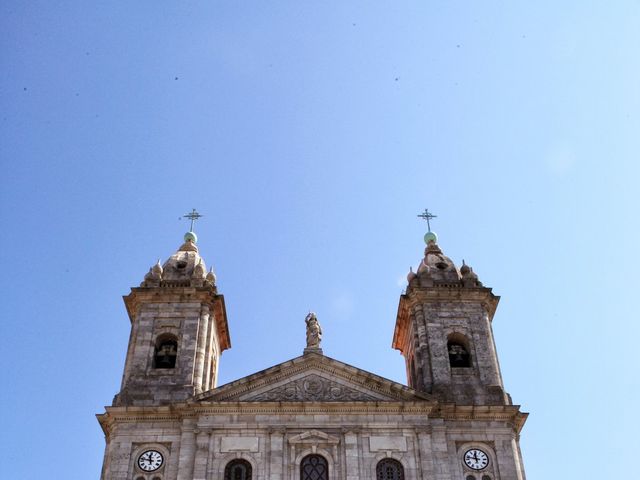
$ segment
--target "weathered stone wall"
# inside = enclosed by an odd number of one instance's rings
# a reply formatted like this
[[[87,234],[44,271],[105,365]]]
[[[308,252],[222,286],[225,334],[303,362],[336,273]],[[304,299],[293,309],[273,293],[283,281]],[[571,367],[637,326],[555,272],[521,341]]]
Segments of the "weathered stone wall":
[[[504,391],[491,325],[492,308],[497,304],[497,299],[488,288],[465,288],[458,286],[434,286],[430,287],[415,287],[405,295],[401,302],[394,342],[394,347],[400,349],[406,360],[409,383],[414,389],[431,394],[440,401],[470,404],[503,405],[511,402]],[[470,355],[471,362],[469,367],[452,367],[449,360],[448,343],[449,339],[462,342]]]
[[[506,402],[502,391],[503,387],[489,319],[486,309],[480,303],[464,302],[436,302],[415,305],[412,321],[425,322],[417,328],[423,327],[428,344],[429,356],[423,354],[421,368],[425,371],[431,371],[433,393],[442,400],[465,404],[502,404]],[[447,345],[450,336],[457,336],[466,339],[471,357],[471,366],[467,368],[454,368],[450,367]],[[431,379],[427,376],[424,380],[426,384]]]
[[[114,400],[114,405],[158,405],[184,401],[193,396],[214,387],[217,379],[217,367],[221,348],[217,322],[225,320],[218,319],[213,308],[209,291],[190,288],[164,289],[160,288],[148,288],[135,290],[131,295],[137,303],[133,314],[131,332],[121,390]],[[154,368],[154,352],[158,338],[169,335],[177,339],[177,354],[175,368]]]
[[[144,304],[132,325],[133,332],[131,340],[132,345],[129,349],[122,389],[116,404],[152,405],[185,400],[194,394],[194,365],[196,358],[196,340],[200,326],[202,305],[198,302],[182,303],[169,302]],[[153,359],[156,339],[162,334],[173,334],[178,340],[178,352],[175,369],[153,369]]]
[[[403,464],[406,479],[460,480],[473,473],[480,480],[482,475],[489,475],[492,480],[524,480],[513,424],[507,420],[457,420],[427,417],[421,414],[395,412],[337,413],[334,405],[324,413],[315,413],[322,409],[317,405],[314,413],[288,412],[284,404],[280,413],[232,413],[203,414],[163,420],[161,415],[151,413],[148,420],[142,411],[132,416],[130,421],[119,421],[109,435],[106,466],[102,480],[137,480],[139,476],[150,480],[157,475],[163,480],[199,480],[222,479],[227,462],[237,458],[246,459],[253,467],[253,480],[298,480],[301,459],[309,453],[319,453],[328,460],[331,480],[369,480],[375,478],[375,466],[382,459],[390,456]],[[146,448],[156,448],[167,454],[163,470],[152,475],[137,471],[135,464],[138,455]],[[490,456],[489,466],[479,474],[463,466],[462,455],[471,447],[480,448]]]

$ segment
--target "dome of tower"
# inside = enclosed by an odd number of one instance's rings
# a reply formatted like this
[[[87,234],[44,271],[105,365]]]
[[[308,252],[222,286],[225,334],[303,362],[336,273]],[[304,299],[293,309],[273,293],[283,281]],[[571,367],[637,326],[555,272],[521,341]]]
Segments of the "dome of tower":
[[[195,276],[205,278],[206,267],[202,258],[199,254],[198,249],[192,238],[185,235],[185,243],[166,261],[162,267],[163,273],[161,278],[165,281],[186,281]]]
[[[168,281],[185,280],[189,280],[193,275],[197,265],[201,263],[202,259],[197,251],[190,251],[180,250],[174,254],[163,264],[163,280]]]
[[[431,244],[429,248],[427,248],[423,262],[427,266],[430,275],[434,281],[453,282],[459,281],[461,277],[459,272],[452,260],[443,253],[437,245]],[[433,246],[436,248],[431,248]]]

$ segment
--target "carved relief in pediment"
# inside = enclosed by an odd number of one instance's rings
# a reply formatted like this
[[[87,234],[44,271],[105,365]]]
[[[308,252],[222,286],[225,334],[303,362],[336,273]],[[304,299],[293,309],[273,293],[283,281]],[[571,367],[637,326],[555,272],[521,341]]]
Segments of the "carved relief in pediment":
[[[254,401],[374,401],[379,399],[368,394],[314,374],[312,374],[251,397],[245,400]]]

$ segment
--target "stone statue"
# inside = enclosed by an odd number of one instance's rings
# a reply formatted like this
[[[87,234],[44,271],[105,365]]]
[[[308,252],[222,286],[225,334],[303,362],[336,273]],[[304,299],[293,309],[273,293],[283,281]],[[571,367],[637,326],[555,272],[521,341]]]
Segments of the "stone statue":
[[[306,338],[307,348],[320,348],[320,345],[322,337],[322,330],[315,313],[311,312],[305,317],[306,329]]]

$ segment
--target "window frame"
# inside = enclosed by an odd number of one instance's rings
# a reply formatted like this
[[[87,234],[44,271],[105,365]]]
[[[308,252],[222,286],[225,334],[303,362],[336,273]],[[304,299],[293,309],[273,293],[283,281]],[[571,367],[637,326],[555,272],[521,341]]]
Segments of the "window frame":
[[[248,470],[248,475],[245,470],[245,478],[242,480],[252,480],[253,474],[253,466],[250,462],[243,458],[235,458],[228,461],[225,465],[223,475],[224,480],[233,480],[230,469],[236,465],[244,465]]]
[[[318,453],[310,453],[301,458],[299,466],[300,476],[300,480],[315,480],[305,476],[304,467],[305,469],[305,461],[312,457],[320,459],[324,462],[325,472],[324,477],[316,480],[330,480],[330,462],[325,456]]]
[[[405,480],[405,475],[404,468],[403,464],[399,460],[392,457],[386,457],[381,459],[376,463],[375,472],[375,476],[376,480],[389,480],[385,478],[380,479],[380,474],[385,474],[379,470],[385,467],[385,463],[391,464],[398,468],[395,475],[397,477],[392,480]]]

